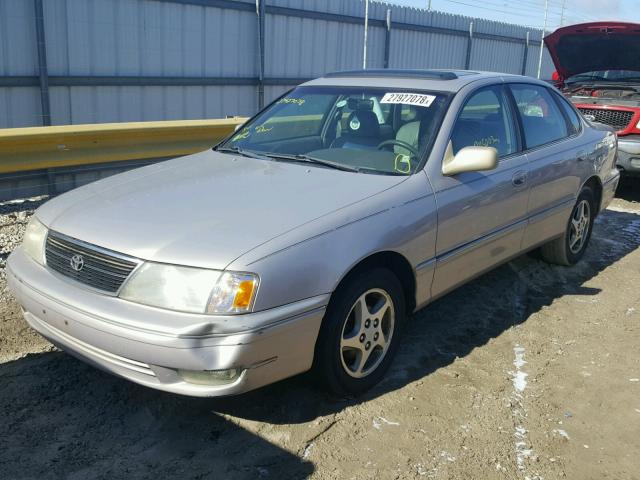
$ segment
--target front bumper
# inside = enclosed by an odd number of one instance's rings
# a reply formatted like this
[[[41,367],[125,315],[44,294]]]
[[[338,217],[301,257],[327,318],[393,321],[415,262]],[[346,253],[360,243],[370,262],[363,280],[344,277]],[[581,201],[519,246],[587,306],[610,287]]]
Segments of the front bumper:
[[[25,319],[39,333],[64,350],[99,368],[149,387],[185,395],[207,397],[239,394],[308,370],[312,365],[315,343],[329,296],[322,295],[266,311],[236,316],[208,316],[166,311],[91,292],[69,282],[31,260],[18,248],[10,255],[7,265],[8,284],[23,309]],[[230,383],[219,385],[204,385],[185,382],[178,374],[178,369],[195,371],[236,369],[243,372]]]
[[[618,137],[618,157],[617,166],[622,170],[624,174],[636,176],[640,176],[640,139],[628,139],[624,137]]]

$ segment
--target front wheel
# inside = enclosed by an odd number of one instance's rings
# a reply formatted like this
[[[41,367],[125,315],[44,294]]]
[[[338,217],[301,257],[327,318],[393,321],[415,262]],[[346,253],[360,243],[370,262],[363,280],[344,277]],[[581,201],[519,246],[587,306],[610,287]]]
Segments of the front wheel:
[[[574,265],[582,258],[589,242],[595,217],[595,196],[590,187],[584,187],[581,192],[572,211],[564,235],[549,242],[541,247],[540,251],[543,259],[550,263],[568,266]]]
[[[396,352],[405,317],[405,301],[402,287],[395,275],[390,271],[382,268],[360,273],[335,292],[326,313],[316,346],[314,367],[316,372],[332,392],[340,395],[361,393],[379,382],[388,368]]]

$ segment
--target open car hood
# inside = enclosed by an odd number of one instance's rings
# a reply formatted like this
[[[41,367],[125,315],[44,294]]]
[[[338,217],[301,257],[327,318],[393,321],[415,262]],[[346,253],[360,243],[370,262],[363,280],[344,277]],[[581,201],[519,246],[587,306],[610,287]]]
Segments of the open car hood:
[[[572,25],[561,28],[543,39],[548,49],[561,80],[576,74],[592,71],[611,70],[625,70],[640,71],[640,24],[617,22],[597,22]]]

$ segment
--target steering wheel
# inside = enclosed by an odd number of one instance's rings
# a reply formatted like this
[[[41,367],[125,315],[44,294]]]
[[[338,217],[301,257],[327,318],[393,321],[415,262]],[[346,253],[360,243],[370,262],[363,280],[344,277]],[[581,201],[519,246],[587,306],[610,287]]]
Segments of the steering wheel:
[[[396,145],[406,149],[407,150],[412,153],[415,157],[419,157],[419,151],[412,145],[407,142],[401,140],[395,139],[391,139],[381,142],[377,147],[378,151],[384,148],[389,146]]]

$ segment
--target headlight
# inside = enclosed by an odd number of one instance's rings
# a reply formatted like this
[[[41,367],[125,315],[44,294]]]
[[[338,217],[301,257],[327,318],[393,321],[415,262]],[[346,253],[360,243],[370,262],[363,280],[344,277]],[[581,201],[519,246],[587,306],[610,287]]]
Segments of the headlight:
[[[223,314],[245,313],[250,311],[253,306],[258,284],[258,277],[252,274],[227,272],[147,262],[142,265],[125,284],[120,294],[120,298],[138,303],[167,309],[194,313]]]
[[[636,125],[636,129],[640,129],[640,119]]]
[[[34,216],[32,216],[26,228],[22,243],[22,247],[25,253],[38,263],[42,265],[44,264],[44,246],[47,233],[47,228]]]
[[[211,295],[207,309],[207,313],[243,313],[251,310],[254,302],[258,286],[258,278],[255,274],[243,273],[225,272],[220,277]]]

